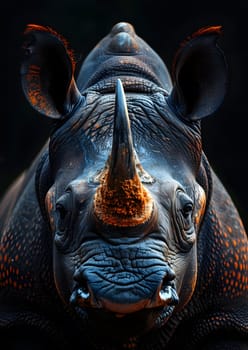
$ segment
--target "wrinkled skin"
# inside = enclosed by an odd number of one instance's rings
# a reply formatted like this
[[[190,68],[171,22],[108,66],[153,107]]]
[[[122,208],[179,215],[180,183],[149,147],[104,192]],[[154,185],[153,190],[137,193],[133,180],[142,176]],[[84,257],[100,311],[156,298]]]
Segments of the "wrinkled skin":
[[[53,345],[60,350],[75,346],[87,349],[204,349],[247,349],[248,319],[248,241],[241,220],[228,194],[212,170],[202,150],[200,120],[214,112],[223,101],[226,82],[226,66],[224,57],[216,42],[220,31],[219,27],[203,28],[186,40],[176,55],[171,75],[157,54],[137,35],[129,23],[118,23],[111,31],[92,51],[85,60],[75,82],[74,75],[75,64],[65,41],[51,29],[33,25],[28,26],[25,33],[24,56],[21,70],[23,89],[28,100],[37,111],[53,119],[54,124],[49,141],[28,171],[20,177],[3,198],[0,208],[1,243],[0,250],[0,337],[15,349],[41,349]]]

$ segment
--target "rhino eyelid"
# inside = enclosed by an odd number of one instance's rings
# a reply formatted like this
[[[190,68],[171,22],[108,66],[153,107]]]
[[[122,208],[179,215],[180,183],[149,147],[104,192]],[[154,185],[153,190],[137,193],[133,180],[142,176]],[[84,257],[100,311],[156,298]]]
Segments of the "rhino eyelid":
[[[186,205],[191,206],[192,210],[194,205],[194,204],[192,200],[186,192],[182,188],[178,188],[176,192],[176,196],[178,197],[180,196],[182,197],[181,202],[182,200],[182,207],[186,206],[188,206]]]
[[[72,190],[71,186],[67,186],[69,187],[66,187],[64,196],[65,195],[71,195],[72,191]]]
[[[56,205],[56,210],[61,211],[63,210],[67,212],[71,210],[72,202],[71,193],[70,193],[67,191],[57,200]]]
[[[189,203],[184,204],[182,210],[181,210],[184,217],[187,218],[187,217],[191,212],[192,214],[193,208],[193,203],[191,202],[187,202]]]
[[[57,203],[56,206],[56,211],[58,211],[60,215],[60,218],[63,219],[65,218],[68,212],[68,211],[61,203]]]

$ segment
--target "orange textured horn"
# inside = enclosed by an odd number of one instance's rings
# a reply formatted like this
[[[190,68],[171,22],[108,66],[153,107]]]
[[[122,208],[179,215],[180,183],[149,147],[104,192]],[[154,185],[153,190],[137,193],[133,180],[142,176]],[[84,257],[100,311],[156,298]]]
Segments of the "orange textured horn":
[[[117,79],[116,92],[115,113],[113,133],[112,151],[108,160],[108,164],[102,176],[100,186],[97,188],[94,200],[94,212],[98,219],[107,225],[122,227],[136,226],[145,223],[151,216],[153,209],[153,201],[149,193],[141,182],[136,169],[136,160],[131,131],[125,96],[121,81]]]

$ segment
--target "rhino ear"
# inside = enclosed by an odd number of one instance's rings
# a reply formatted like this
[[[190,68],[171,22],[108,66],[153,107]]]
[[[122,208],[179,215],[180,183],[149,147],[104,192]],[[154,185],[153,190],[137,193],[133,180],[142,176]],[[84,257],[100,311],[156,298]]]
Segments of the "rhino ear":
[[[32,24],[28,25],[24,33],[25,39],[23,47],[23,51],[24,55],[21,67],[21,79],[24,92],[28,100],[35,109],[42,114],[52,118],[58,119],[69,113],[82,97],[78,90],[74,78],[74,73],[75,63],[71,52],[65,39],[50,28]]]
[[[200,29],[184,42],[182,44],[175,57],[172,70],[172,75],[174,86],[169,98],[169,102],[177,114],[188,120],[197,120],[205,117],[213,113],[219,107],[223,100],[226,91],[227,77],[227,67],[224,55],[217,44],[217,40],[221,32],[221,26],[209,27]]]

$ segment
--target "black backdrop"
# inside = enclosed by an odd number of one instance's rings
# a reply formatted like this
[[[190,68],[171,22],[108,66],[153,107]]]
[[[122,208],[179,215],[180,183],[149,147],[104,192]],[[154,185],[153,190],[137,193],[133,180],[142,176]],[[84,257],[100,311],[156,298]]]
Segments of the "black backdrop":
[[[120,21],[129,21],[135,26],[136,32],[150,44],[161,56],[169,68],[178,45],[190,34],[201,27],[211,25],[223,25],[223,34],[220,40],[220,44],[226,55],[229,68],[229,85],[225,100],[222,105],[216,113],[203,121],[203,143],[205,151],[213,167],[230,193],[240,212],[246,227],[248,227],[247,176],[248,165],[247,158],[247,121],[248,117],[247,104],[248,69],[247,65],[248,51],[248,30],[247,26],[248,10],[248,2],[244,0],[238,0],[234,2],[212,1],[202,2],[198,0],[179,1],[117,0],[113,1],[95,0],[70,0],[14,1],[1,2],[1,40],[0,55],[1,59],[0,88],[1,95],[0,152],[0,196],[18,173],[27,167],[46,139],[49,132],[49,120],[38,115],[28,104],[22,92],[19,78],[20,49],[22,41],[22,33],[27,23],[33,23],[50,26],[65,36],[69,41],[75,52],[78,59],[83,58],[93,47],[110,29],[114,24]]]

